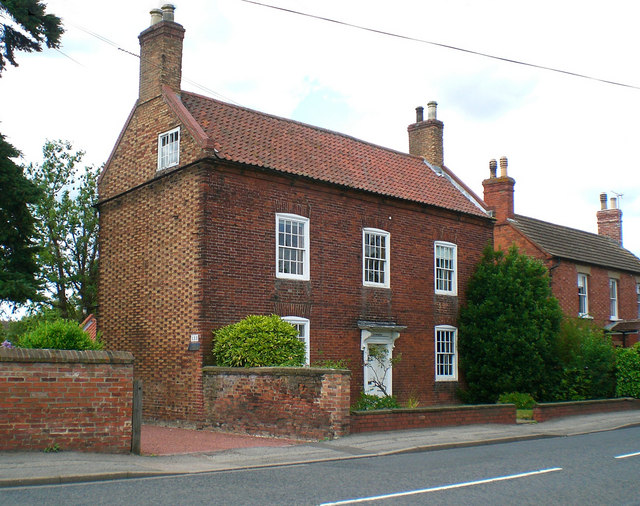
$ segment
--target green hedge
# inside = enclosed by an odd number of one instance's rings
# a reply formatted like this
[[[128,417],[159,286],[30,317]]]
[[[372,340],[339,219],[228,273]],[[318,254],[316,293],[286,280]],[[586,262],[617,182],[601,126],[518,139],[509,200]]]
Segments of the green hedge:
[[[558,340],[558,355],[562,364],[562,371],[557,388],[555,401],[575,401],[580,400],[609,398],[614,396],[616,383],[615,368],[616,359],[615,350],[609,336],[604,334],[603,329],[586,319],[567,318],[562,322]]]
[[[616,371],[617,377],[616,392],[616,396],[621,397],[629,397],[640,398],[640,342],[635,344],[632,348],[616,348]]]

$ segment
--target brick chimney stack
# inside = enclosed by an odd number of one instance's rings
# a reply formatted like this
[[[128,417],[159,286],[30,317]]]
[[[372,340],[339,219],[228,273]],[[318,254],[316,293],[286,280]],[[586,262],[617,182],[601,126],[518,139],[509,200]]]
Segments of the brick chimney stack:
[[[154,9],[150,12],[151,16],[151,26],[145,30],[139,35],[140,47],[140,78],[139,101],[144,102],[160,95],[163,84],[167,85],[177,92],[181,90],[181,75],[183,40],[185,31],[183,27],[174,21],[174,15],[175,7],[171,4],[164,4],[161,9]]]
[[[597,213],[598,234],[604,236],[608,237],[616,241],[622,247],[622,212],[618,207],[617,199],[612,197],[610,200],[610,208],[607,208],[607,193],[601,193],[600,196],[601,209]]]
[[[416,108],[416,122],[408,126],[409,140],[409,153],[416,156],[420,156],[424,158],[430,163],[436,166],[443,167],[443,132],[444,126],[443,122],[437,119],[437,103],[432,101],[427,104],[427,120],[423,119],[423,107]]]
[[[497,177],[497,160],[490,160],[490,178],[483,180],[484,196],[484,200],[496,219],[497,223],[501,223],[514,216],[514,192],[515,180],[507,175],[508,161],[506,157],[500,158],[500,175]]]

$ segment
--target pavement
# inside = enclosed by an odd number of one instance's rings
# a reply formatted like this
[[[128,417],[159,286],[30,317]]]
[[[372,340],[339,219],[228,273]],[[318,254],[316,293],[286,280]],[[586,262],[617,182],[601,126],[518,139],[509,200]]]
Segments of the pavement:
[[[333,440],[321,441],[307,441],[231,434],[208,430],[196,430],[144,425],[141,434],[142,455],[125,454],[119,455],[63,451],[54,453],[34,452],[0,452],[0,487],[8,487],[107,480],[221,471],[371,457],[417,451],[432,451],[451,448],[500,443],[549,437],[567,437],[588,433],[612,430],[640,425],[640,409],[621,412],[575,416],[554,419],[541,423],[521,423],[513,425],[487,424],[354,434]]]

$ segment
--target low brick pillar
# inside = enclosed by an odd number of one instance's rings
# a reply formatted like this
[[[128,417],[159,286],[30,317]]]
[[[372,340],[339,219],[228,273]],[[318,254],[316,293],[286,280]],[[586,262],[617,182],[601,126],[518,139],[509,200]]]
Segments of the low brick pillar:
[[[535,405],[533,409],[533,419],[538,422],[542,422],[554,418],[570,416],[604,413],[640,409],[640,400],[631,398],[619,398],[617,399],[591,400],[547,403],[540,403]]]
[[[311,439],[332,438],[348,434],[349,428],[350,388],[350,370],[316,368],[247,368],[203,367],[203,386],[206,422],[212,426],[227,430],[260,435],[284,436]]]
[[[493,404],[491,405],[468,405],[418,408],[401,408],[384,410],[364,411],[356,411],[351,413],[351,433],[411,429],[433,427],[496,423],[501,424],[516,424],[516,407],[512,404]]]
[[[133,354],[126,352],[57,350],[39,349],[0,348],[0,450],[42,450],[56,445],[62,450],[89,451],[111,453],[127,453],[131,450],[133,377]]]

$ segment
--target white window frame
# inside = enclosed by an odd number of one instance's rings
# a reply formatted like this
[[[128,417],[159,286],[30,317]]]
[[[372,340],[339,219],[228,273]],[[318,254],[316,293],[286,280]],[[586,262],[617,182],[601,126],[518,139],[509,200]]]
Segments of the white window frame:
[[[434,242],[434,288],[436,294],[456,296],[457,292],[457,245],[453,243],[439,241]],[[441,258],[438,255],[438,248],[444,248],[452,251],[451,259],[453,266],[449,268],[438,265]],[[451,272],[451,289],[447,289],[439,288],[439,272]],[[444,279],[442,276],[440,279]]]
[[[436,381],[458,381],[458,354],[457,350],[458,328],[448,325],[439,325],[435,327],[435,336],[434,340],[435,348],[434,352],[435,362],[435,377]],[[445,342],[440,336],[445,333],[450,336],[451,340],[447,339]],[[451,368],[451,373],[442,373],[445,368]],[[447,358],[448,360],[441,360],[441,358]]]
[[[310,365],[310,339],[309,334],[310,324],[309,319],[301,317],[295,316],[286,316],[280,318],[285,321],[291,324],[297,329],[299,333],[298,338],[304,343],[305,347],[305,365],[308,366]]]
[[[636,282],[637,303],[637,316],[640,320],[640,282]]]
[[[363,285],[368,286],[385,288],[389,288],[390,284],[390,233],[381,229],[371,228],[364,228],[362,235],[362,258],[363,262],[362,267]],[[382,252],[383,256],[367,256],[367,250],[369,245],[367,241],[368,237],[380,238],[384,245],[374,245],[374,248]],[[373,281],[367,278],[375,277],[377,274],[382,275],[383,282]],[[368,269],[368,265],[376,264],[382,262],[382,268],[374,269]]]
[[[310,253],[309,236],[310,238],[309,227],[309,218],[293,214],[281,213],[277,213],[275,219],[275,247],[276,277],[285,279],[306,280],[310,280],[309,269],[310,261],[309,259]],[[286,234],[283,238],[285,243],[281,249],[280,242],[280,221],[296,223],[303,226],[303,233],[301,235],[295,234],[298,239],[302,236],[303,247],[293,246],[286,246]],[[297,273],[285,272],[284,266],[284,262],[291,262],[291,258],[286,259],[285,250],[297,252],[302,255],[301,265],[302,273]],[[281,260],[283,263],[281,271]],[[281,259],[281,253],[283,254]]]
[[[578,273],[577,278],[578,295],[579,311],[578,310],[579,316],[583,318],[588,316],[589,311],[588,288],[588,276],[583,273]],[[584,302],[584,311],[581,311],[581,303],[582,299]]]
[[[180,126],[173,129],[158,135],[158,159],[157,170],[162,170],[179,165],[180,147]],[[164,145],[164,141],[168,141]]]
[[[619,320],[618,313],[618,280],[614,278],[609,278],[609,288],[610,310],[610,320]]]

